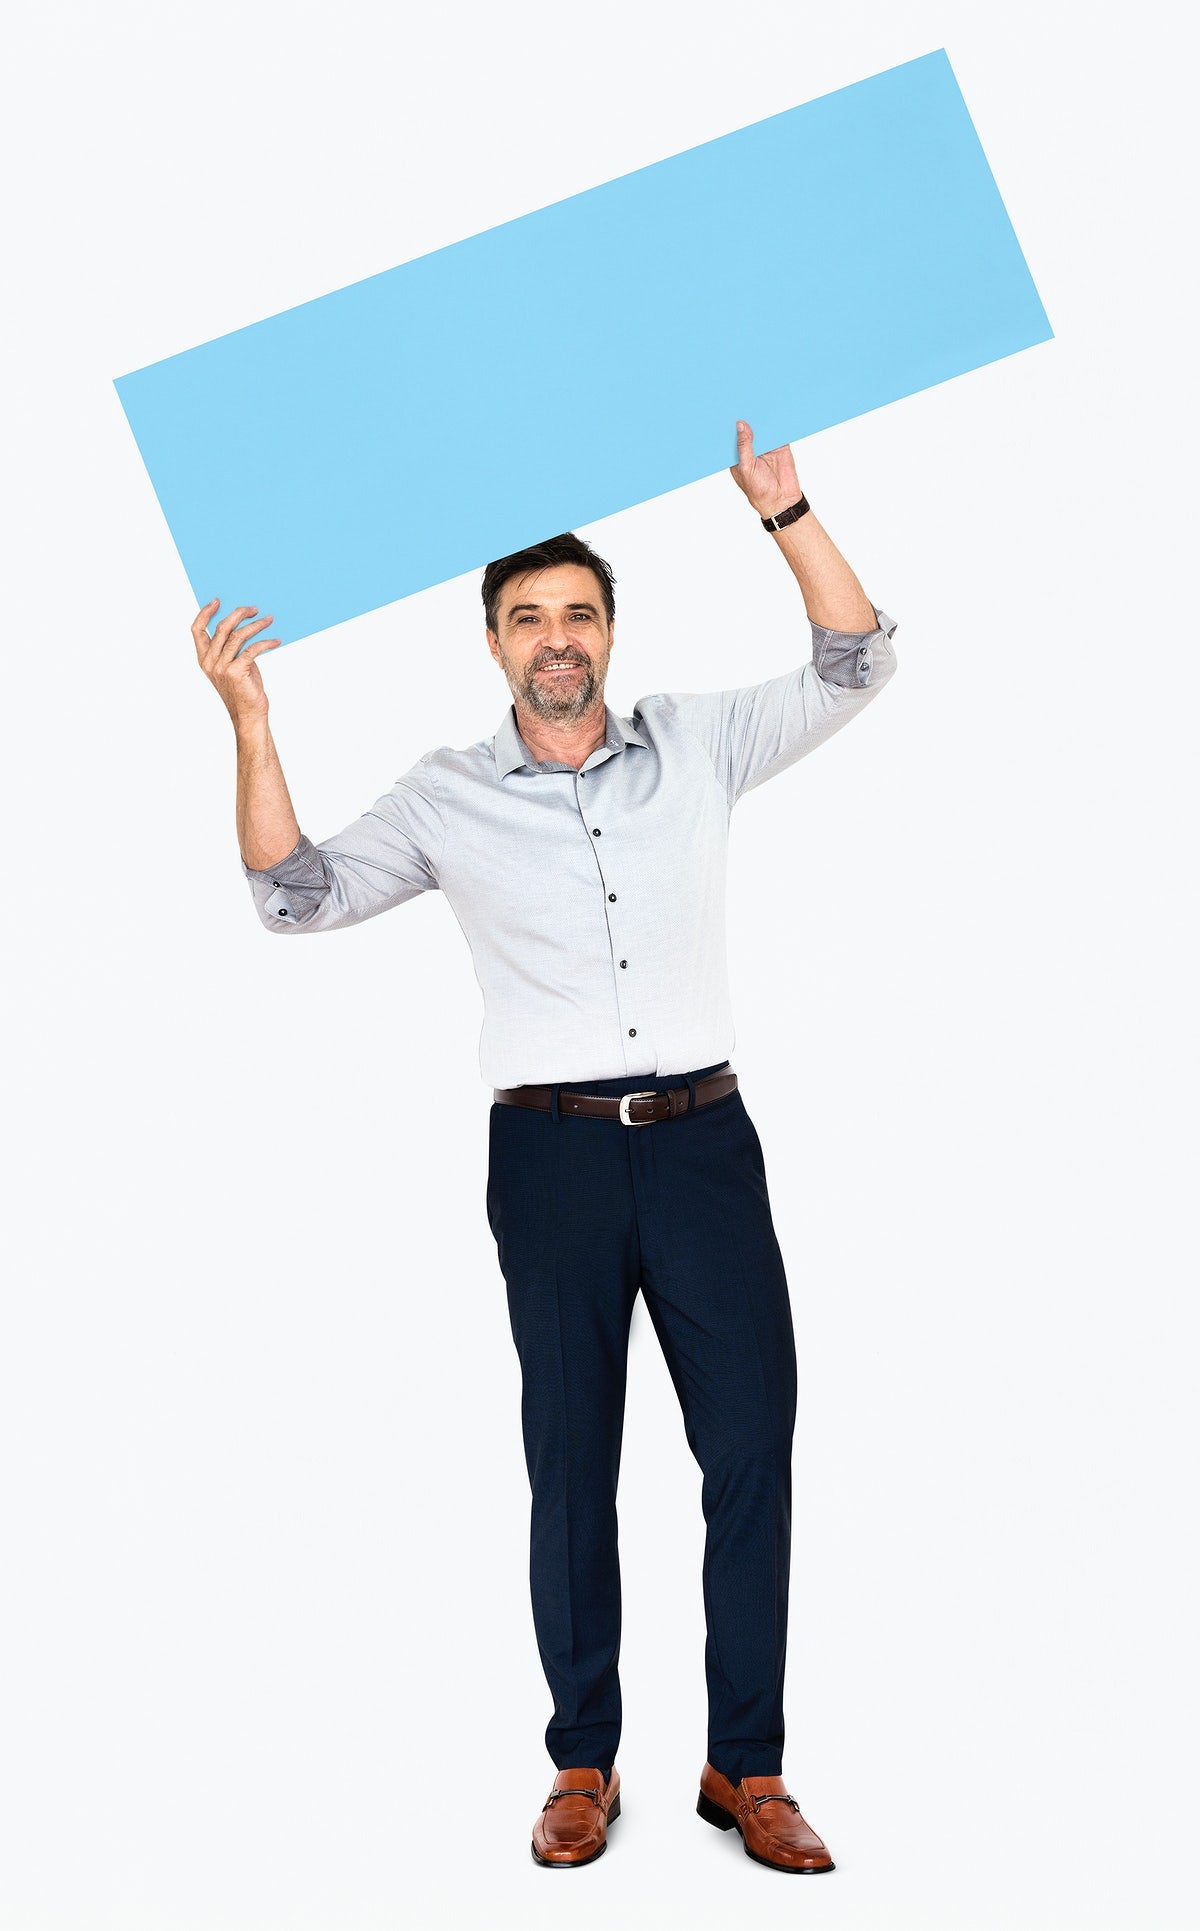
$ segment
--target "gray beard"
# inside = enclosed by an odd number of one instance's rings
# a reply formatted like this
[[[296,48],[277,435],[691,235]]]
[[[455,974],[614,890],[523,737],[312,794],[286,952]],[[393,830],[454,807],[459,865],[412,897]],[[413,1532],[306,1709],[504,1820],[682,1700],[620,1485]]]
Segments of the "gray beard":
[[[506,669],[506,674],[512,694],[520,697],[529,710],[539,717],[551,722],[569,721],[584,716],[603,691],[603,674],[607,667],[607,659],[599,676],[594,661],[588,663],[581,678],[572,681],[570,689],[559,689],[557,680],[532,672],[525,682],[516,685]]]

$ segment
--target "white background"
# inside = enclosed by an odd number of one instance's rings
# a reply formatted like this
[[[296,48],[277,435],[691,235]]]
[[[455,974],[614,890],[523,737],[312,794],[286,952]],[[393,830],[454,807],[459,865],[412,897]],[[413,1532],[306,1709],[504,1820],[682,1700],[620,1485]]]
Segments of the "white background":
[[[27,7],[6,86],[5,897],[9,920],[7,1244],[0,1393],[3,1585],[0,1711],[4,1931],[375,1931],[382,1927],[815,1923],[864,1931],[1195,1924],[1194,1460],[1194,627],[1190,602],[1195,426],[1188,414],[1190,75],[1163,8],[634,4],[427,8],[110,4]],[[193,657],[191,593],[111,384],[114,376],[944,45],[1055,331],[1055,340],[798,444],[800,480],[871,597],[899,620],[897,681],[847,732],[740,803],[731,832],[730,951],[742,1094],[762,1136],[801,1358],[785,1773],[839,1869],[800,1895],[693,1814],[705,1738],[699,1477],[643,1305],[636,1313],[620,1509],[625,1586],[623,1812],[603,1861],[571,1876],[534,1867],[527,1837],[553,1773],[541,1739],[550,1708],[530,1624],[517,1361],[485,1205],[487,1102],[476,1059],[481,1003],[461,931],[438,894],[312,944],[272,942],[254,915],[233,836],[233,733]],[[491,733],[509,695],[486,650],[476,573],[269,656],[272,720],[303,829],[329,837],[431,747]],[[583,531],[615,567],[619,608],[608,701],[767,678],[809,652],[798,588],[725,472]],[[604,304],[603,262],[583,262],[579,282],[530,299]],[[804,182],[763,183],[792,222]],[[772,303],[729,266],[728,301]]]

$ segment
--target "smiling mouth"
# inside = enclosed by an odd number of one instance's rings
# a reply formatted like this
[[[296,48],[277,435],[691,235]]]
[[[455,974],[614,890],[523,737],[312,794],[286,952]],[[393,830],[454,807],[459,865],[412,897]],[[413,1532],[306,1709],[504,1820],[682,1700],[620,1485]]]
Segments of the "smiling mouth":
[[[538,674],[544,674],[584,668],[583,665],[578,663],[569,663],[571,664],[553,665],[547,665],[540,667]]]

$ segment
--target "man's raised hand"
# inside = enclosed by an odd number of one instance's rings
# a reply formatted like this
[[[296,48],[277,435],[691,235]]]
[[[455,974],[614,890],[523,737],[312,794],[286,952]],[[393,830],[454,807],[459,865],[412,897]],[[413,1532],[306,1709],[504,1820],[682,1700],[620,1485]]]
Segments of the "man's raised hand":
[[[262,652],[278,646],[282,639],[260,637],[248,645],[246,640],[273,620],[270,614],[240,628],[237,620],[255,614],[258,606],[240,606],[231,611],[209,635],[207,624],[219,606],[220,598],[214,598],[199,611],[191,627],[199,665],[219,693],[235,725],[265,718],[268,708],[267,694],[256,658]]]
[[[770,517],[798,502],[802,493],[790,444],[785,444],[760,456],[754,453],[752,428],[740,419],[736,424],[738,463],[730,467],[731,474],[760,516]]]

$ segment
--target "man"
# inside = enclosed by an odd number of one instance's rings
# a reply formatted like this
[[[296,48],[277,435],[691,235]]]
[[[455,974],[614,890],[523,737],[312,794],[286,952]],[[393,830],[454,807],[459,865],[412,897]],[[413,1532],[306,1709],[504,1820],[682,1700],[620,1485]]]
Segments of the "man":
[[[734,477],[798,579],[813,632],[813,660],[756,686],[642,697],[628,719],[607,709],[603,692],[615,631],[610,567],[571,533],[489,564],[483,578],[486,636],[514,700],[490,739],[429,752],[358,820],[317,847],[299,831],[271,734],[257,656],[280,640],[245,641],[272,621],[240,606],[208,633],[213,601],[192,625],[199,661],[229,708],[237,733],[237,828],[244,872],[267,930],[310,934],[362,921],[432,888],[444,891],[469,942],[485,999],[480,1068],[492,1091],[487,1199],[522,1373],[522,1429],[531,1490],[530,1584],[536,1635],[554,1706],[545,1741],[558,1774],[533,1830],[532,1855],[543,1868],[580,1868],[602,1854],[618,1807],[620,1590],[616,1506],[630,1316],[640,1290],[663,1349],[703,1479],[708,1750],[696,1809],[711,1824],[740,1832],[747,1855],[781,1872],[832,1871],[829,1850],[805,1821],[781,1773],[796,1361],[787,1281],[771,1217],[761,1147],[727,1056],[734,1039],[725,964],[724,881],[729,812],[742,794],[795,762],[856,715],[894,673],[893,620],[872,604],[802,495],[789,446],[755,456],[751,428],[739,421]]]

